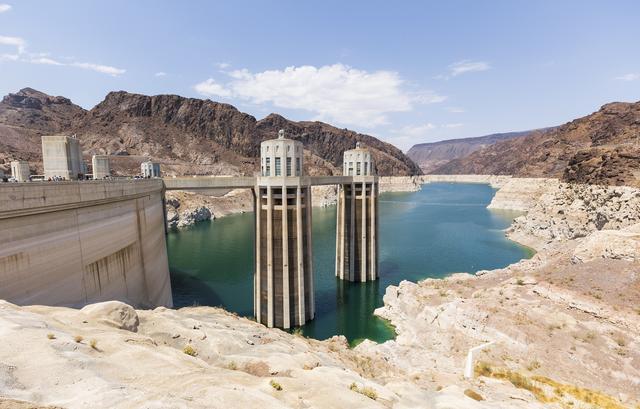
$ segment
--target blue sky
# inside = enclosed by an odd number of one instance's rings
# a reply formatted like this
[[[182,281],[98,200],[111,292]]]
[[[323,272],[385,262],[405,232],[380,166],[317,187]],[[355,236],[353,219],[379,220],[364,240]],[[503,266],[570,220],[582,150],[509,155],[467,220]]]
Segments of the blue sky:
[[[640,101],[640,1],[374,1],[170,1],[62,1],[0,0],[0,95],[28,86],[56,95],[64,95],[85,108],[92,108],[112,89],[151,94],[169,93],[228,102],[259,119],[274,111],[294,120],[320,120],[377,136],[406,150],[415,143],[556,125],[595,111],[607,101]]]

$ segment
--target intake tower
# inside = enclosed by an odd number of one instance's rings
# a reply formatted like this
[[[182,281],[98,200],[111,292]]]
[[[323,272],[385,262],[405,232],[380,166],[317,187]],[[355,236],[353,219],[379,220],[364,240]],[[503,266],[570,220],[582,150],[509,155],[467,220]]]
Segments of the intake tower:
[[[343,280],[358,282],[374,281],[378,278],[378,182],[373,159],[370,152],[362,147],[357,143],[356,148],[344,152],[343,169],[343,175],[352,177],[350,183],[338,184],[336,243],[336,276]]]
[[[308,181],[303,177],[303,150],[302,143],[284,137],[284,131],[280,129],[278,138],[261,142],[261,172],[257,180],[255,190],[255,225],[256,243],[255,247],[254,308],[257,321],[269,327],[289,328],[302,325],[314,318],[314,302],[311,235],[311,189]]]

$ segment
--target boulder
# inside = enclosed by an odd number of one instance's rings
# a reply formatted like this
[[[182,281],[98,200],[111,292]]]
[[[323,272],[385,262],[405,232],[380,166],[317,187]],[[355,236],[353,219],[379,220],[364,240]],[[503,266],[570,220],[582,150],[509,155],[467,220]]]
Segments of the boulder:
[[[101,323],[121,329],[127,330],[133,332],[137,332],[139,321],[137,313],[131,306],[119,301],[109,301],[88,305],[81,309],[81,312],[88,316],[88,317],[96,320]]]

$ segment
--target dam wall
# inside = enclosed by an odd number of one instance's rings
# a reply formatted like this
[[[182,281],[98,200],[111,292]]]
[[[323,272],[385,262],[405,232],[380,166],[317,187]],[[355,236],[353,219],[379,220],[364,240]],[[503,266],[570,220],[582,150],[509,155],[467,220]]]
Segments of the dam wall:
[[[120,300],[142,308],[161,306],[173,306],[164,229],[163,182],[159,179],[146,180],[21,183],[0,184],[0,289],[0,298],[18,304],[39,304],[75,307],[106,300]]]

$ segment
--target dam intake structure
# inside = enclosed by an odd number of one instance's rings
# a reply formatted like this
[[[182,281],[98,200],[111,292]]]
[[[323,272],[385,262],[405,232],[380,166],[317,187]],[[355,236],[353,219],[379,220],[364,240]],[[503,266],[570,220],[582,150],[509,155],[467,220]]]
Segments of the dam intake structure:
[[[248,188],[253,190],[255,223],[254,312],[256,321],[267,326],[286,329],[303,325],[315,317],[315,307],[311,220],[311,186],[339,185],[335,276],[344,281],[363,282],[376,280],[378,276],[378,180],[370,152],[359,146],[344,153],[343,176],[304,176],[304,151],[301,141],[285,138],[283,129],[277,138],[261,143],[261,168],[258,176],[156,177],[141,180],[109,177],[109,157],[99,156],[100,166],[94,166],[95,175],[106,180],[9,183],[0,183],[0,286],[0,298],[18,304],[39,304],[76,307],[107,300],[120,300],[139,307],[173,306],[165,236],[166,219],[165,190],[200,190]],[[62,169],[58,160],[54,172],[65,172],[65,178],[72,179],[81,167],[75,161],[69,169]],[[67,137],[46,137],[48,143],[60,145],[79,140]],[[71,153],[77,156],[80,149],[74,145]]]

